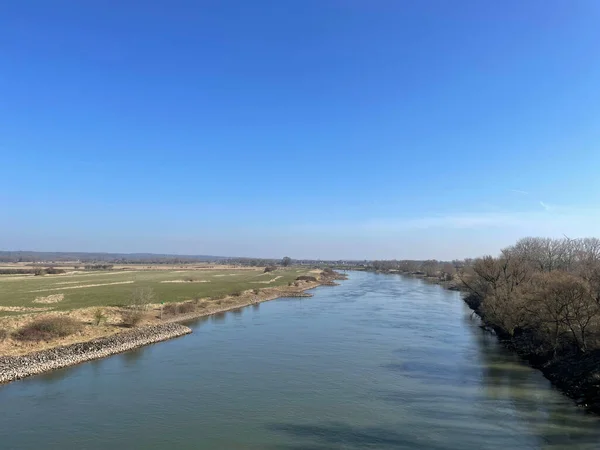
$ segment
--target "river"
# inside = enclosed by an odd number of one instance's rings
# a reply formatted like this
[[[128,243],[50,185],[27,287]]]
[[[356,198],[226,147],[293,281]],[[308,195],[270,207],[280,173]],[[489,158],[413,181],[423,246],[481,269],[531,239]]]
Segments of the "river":
[[[521,362],[480,329],[457,293],[402,276],[354,272],[341,286],[315,288],[313,298],[281,299],[191,323],[193,334],[128,353],[0,386],[0,447],[4,449],[240,449],[484,449],[598,449],[600,445],[600,419],[584,413],[549,384],[541,374]]]

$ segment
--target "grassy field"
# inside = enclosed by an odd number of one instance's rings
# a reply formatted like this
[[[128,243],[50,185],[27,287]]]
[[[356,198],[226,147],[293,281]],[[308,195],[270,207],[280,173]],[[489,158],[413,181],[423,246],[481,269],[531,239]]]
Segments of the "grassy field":
[[[307,274],[308,269],[293,268],[281,269],[264,274],[262,269],[236,269],[230,268],[204,269],[182,268],[166,270],[150,270],[145,266],[138,269],[95,272],[77,272],[57,275],[35,276],[11,275],[0,275],[0,316],[19,314],[26,312],[40,312],[47,308],[54,311],[68,310],[96,306],[119,306],[127,303],[135,289],[139,287],[150,287],[156,294],[155,302],[179,302],[194,298],[219,297],[251,289],[267,287],[285,286],[298,276]]]

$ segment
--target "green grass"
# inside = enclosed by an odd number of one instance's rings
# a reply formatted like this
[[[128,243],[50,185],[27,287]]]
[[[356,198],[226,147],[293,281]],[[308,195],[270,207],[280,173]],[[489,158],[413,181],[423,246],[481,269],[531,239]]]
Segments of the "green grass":
[[[0,276],[0,306],[37,308],[50,307],[54,310],[68,310],[86,307],[120,305],[126,304],[130,298],[132,291],[138,287],[150,287],[155,291],[157,302],[179,302],[198,297],[218,297],[249,289],[282,286],[286,286],[298,276],[307,274],[308,269],[288,268],[264,274],[260,271],[228,269],[218,270],[168,270],[113,271],[25,277]],[[64,294],[64,299],[57,303],[46,304],[34,303],[35,297],[44,297],[52,294]],[[207,282],[164,283],[164,281],[183,280],[191,278],[198,280],[206,280]],[[271,280],[278,276],[282,277],[269,284],[257,282]],[[14,312],[0,311],[0,315],[14,315]],[[72,287],[91,284],[104,286]],[[127,284],[109,284],[107,283],[128,282]]]

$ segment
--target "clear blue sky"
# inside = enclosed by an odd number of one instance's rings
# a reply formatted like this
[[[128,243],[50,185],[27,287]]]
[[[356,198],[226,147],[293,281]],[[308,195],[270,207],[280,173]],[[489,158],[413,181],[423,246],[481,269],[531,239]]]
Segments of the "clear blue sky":
[[[72,1],[20,0],[0,4],[0,147],[2,182],[0,193],[0,250],[156,252],[304,258],[451,258],[493,253],[521,236],[600,236],[600,3],[596,1],[401,1],[387,0]]]

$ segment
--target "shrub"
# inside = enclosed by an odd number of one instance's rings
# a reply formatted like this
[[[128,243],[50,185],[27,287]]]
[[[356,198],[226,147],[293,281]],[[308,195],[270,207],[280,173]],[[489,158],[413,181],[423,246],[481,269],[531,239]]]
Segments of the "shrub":
[[[163,305],[163,313],[169,315],[175,315],[179,313],[179,305],[174,303],[170,303],[170,304]]]
[[[251,291],[256,295],[258,295],[260,293],[260,289],[256,288]]]
[[[145,315],[145,311],[140,309],[127,309],[121,313],[123,324],[130,327],[134,327],[138,325],[143,319]]]
[[[148,287],[139,287],[134,290],[130,299],[129,305],[136,307],[145,307],[149,304],[155,302],[156,296],[153,289]]]
[[[106,314],[105,316],[104,311],[102,308],[98,308],[94,310],[93,317],[93,323],[97,326],[98,326],[105,322],[107,319]]]
[[[155,301],[156,296],[152,288],[144,287],[139,287],[133,291],[127,309],[121,313],[123,323],[127,326],[133,327],[139,324],[144,318],[149,304]]]
[[[2,342],[7,338],[9,334],[7,330],[0,328],[0,342]]]
[[[265,266],[264,273],[272,272],[278,269],[277,268],[276,266],[267,266],[266,268]]]
[[[313,276],[298,276],[296,279],[296,280],[301,281],[309,281],[316,282],[317,280],[317,278]]]
[[[62,316],[56,317],[46,317],[40,318],[26,325],[17,331],[14,336],[16,339],[24,341],[34,341],[49,340],[60,337],[65,337],[81,331],[83,327],[82,323],[69,317]]]
[[[239,297],[243,294],[242,293],[241,291],[236,291],[231,294],[234,297]]]
[[[0,274],[35,274],[35,273],[37,269],[0,269]]]
[[[194,311],[195,311],[195,307],[194,303],[190,302],[186,302],[179,305],[179,312],[182,314],[190,313]]]

